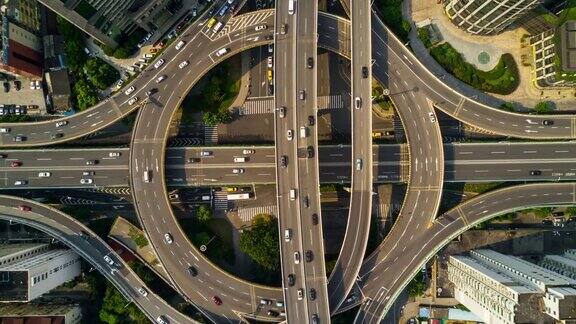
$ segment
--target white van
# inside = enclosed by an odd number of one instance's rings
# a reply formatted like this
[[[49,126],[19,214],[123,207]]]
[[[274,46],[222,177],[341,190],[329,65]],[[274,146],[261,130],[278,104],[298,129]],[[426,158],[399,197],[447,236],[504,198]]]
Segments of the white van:
[[[211,196],[209,195],[203,195],[202,197],[202,201],[209,201],[211,200]]]
[[[301,126],[300,129],[300,138],[306,138],[307,136],[307,128],[303,126]]]
[[[294,189],[290,189],[290,194],[289,192],[290,198],[290,200],[293,201],[296,199],[296,190]]]
[[[228,49],[227,48],[223,48],[221,49],[216,52],[216,56],[220,57],[221,56],[227,53],[228,51]]]
[[[288,12],[291,16],[292,15],[294,14],[295,4],[295,0],[289,0],[288,5]]]
[[[223,23],[221,22],[217,22],[217,23],[213,28],[212,30],[214,34],[215,33],[219,32],[222,27],[223,27]]]
[[[178,42],[175,47],[176,50],[180,50],[185,44],[185,41],[182,40]]]
[[[285,230],[284,234],[285,242],[289,242],[291,240],[292,234],[292,230],[290,229],[285,229]]]
[[[143,180],[145,183],[149,183],[151,178],[151,172],[150,170],[146,170],[143,175]]]
[[[246,158],[244,157],[236,157],[233,159],[235,163],[242,163],[246,162]]]

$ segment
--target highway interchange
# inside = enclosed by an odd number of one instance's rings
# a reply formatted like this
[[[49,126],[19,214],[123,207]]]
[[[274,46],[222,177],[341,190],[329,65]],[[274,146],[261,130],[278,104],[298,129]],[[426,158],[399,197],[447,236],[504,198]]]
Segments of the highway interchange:
[[[566,204],[575,201],[573,184],[545,184],[522,187],[527,193],[516,199],[509,190],[487,195],[495,202],[487,209],[468,208],[466,204],[436,219],[444,180],[461,172],[466,180],[473,178],[499,180],[507,177],[520,180],[573,179],[573,145],[552,143],[527,144],[519,143],[477,144],[472,154],[443,146],[434,107],[464,122],[495,134],[532,139],[566,139],[576,137],[576,117],[567,115],[529,116],[505,112],[464,97],[449,88],[427,70],[385,26],[374,13],[365,25],[356,26],[355,11],[366,16],[370,3],[362,1],[352,5],[352,38],[349,22],[342,18],[317,12],[317,6],[299,1],[294,14],[287,12],[288,1],[277,1],[279,10],[244,28],[208,37],[203,23],[210,17],[203,15],[174,42],[186,41],[180,51],[170,46],[162,55],[166,62],[159,69],[149,68],[124,89],[134,85],[135,91],[128,95],[122,91],[87,111],[67,118],[65,127],[56,127],[57,121],[0,125],[12,130],[0,137],[2,147],[48,145],[80,137],[109,125],[139,107],[130,148],[115,158],[106,157],[106,150],[67,150],[69,156],[46,150],[39,159],[36,151],[10,151],[2,166],[5,188],[26,174],[31,186],[77,186],[82,171],[93,170],[95,184],[130,185],[135,206],[143,228],[175,287],[212,320],[218,322],[235,322],[244,317],[273,320],[283,307],[262,304],[262,300],[285,301],[289,322],[310,322],[317,314],[325,324],[356,282],[358,270],[361,276],[360,286],[366,299],[358,312],[357,322],[377,322],[386,312],[397,295],[419,268],[445,241],[441,240],[487,217],[516,208],[536,204]],[[171,180],[198,185],[231,167],[232,149],[196,164],[189,165],[173,155],[173,148],[165,156],[169,125],[184,96],[201,77],[218,63],[238,52],[273,42],[275,46],[275,97],[278,107],[289,107],[281,123],[276,111],[276,149],[255,148],[263,162],[255,155],[247,169],[267,169],[264,183],[276,181],[279,199],[281,256],[283,273],[300,273],[299,285],[307,294],[312,286],[318,291],[316,300],[299,303],[295,289],[280,289],[252,284],[228,274],[209,261],[186,237],[173,214],[166,190],[170,172],[187,173],[182,181]],[[308,123],[308,116],[316,116],[315,91],[306,91],[307,100],[299,99],[301,88],[316,89],[316,68],[306,68],[308,56],[316,62],[315,28],[308,23],[318,19],[318,45],[352,58],[352,108],[356,97],[367,98],[370,82],[363,80],[360,69],[374,58],[371,74],[388,87],[404,125],[407,137],[408,187],[400,217],[386,238],[372,255],[363,261],[364,247],[356,250],[347,243],[366,239],[369,225],[372,181],[380,178],[395,161],[386,154],[371,154],[371,116],[369,109],[351,109],[354,134],[351,148],[332,147],[325,153],[319,148],[315,132],[300,138],[300,127]],[[359,215],[349,222],[338,266],[327,282],[324,268],[322,226],[311,225],[309,207],[320,214],[318,182],[341,174],[353,186],[350,215]],[[294,228],[299,245],[283,246],[285,228]],[[144,94],[161,74],[169,77],[158,85],[158,94],[146,99]],[[302,146],[312,146],[314,154],[310,159],[298,159],[298,148]],[[291,208],[289,190],[298,188],[297,208]],[[287,33],[281,37],[274,20],[289,24]],[[35,173],[48,170],[54,173],[50,179],[34,179]],[[362,30],[372,29],[371,41],[353,35]],[[173,310],[164,309],[174,322],[187,322]],[[408,228],[428,228],[405,241]],[[305,250],[313,250],[316,257],[308,264],[302,255]],[[90,156],[100,157],[101,164],[91,166],[84,164]],[[64,241],[74,247],[83,249],[88,241]],[[24,162],[20,168],[6,167],[15,157]],[[289,162],[285,171],[279,165],[281,155],[287,155]],[[543,170],[543,176],[534,179],[528,175],[532,169]],[[187,270],[192,266],[199,269],[200,275],[192,278]],[[414,257],[391,269],[390,264],[409,256]],[[52,141],[51,136],[57,132],[66,132],[64,137]],[[303,261],[294,265],[294,254],[298,250]],[[13,142],[12,136],[26,136],[25,142]],[[398,251],[401,240],[409,243],[401,247],[416,253]],[[304,191],[310,199],[308,208],[300,195]],[[224,184],[243,181],[240,176],[230,182],[226,179],[218,180]],[[16,202],[6,198],[0,205],[14,206]],[[139,96],[138,104],[127,104],[132,96]],[[358,168],[357,159],[361,154],[365,167]],[[268,29],[257,31],[255,26],[266,23]],[[373,171],[369,166],[371,158],[378,162]],[[543,126],[543,120],[553,120],[553,126]],[[287,138],[287,129],[293,129],[293,140]],[[254,174],[246,172],[244,179],[252,181]],[[178,68],[182,61],[188,61],[189,68]],[[189,149],[186,154],[198,155],[198,149]],[[35,204],[42,214],[51,212]],[[505,172],[501,161],[509,161]],[[158,313],[146,313],[154,320]],[[215,296],[222,300],[221,305],[214,301]],[[335,175],[323,175],[323,169]],[[425,241],[438,236],[438,241]],[[13,208],[2,213],[14,213]]]

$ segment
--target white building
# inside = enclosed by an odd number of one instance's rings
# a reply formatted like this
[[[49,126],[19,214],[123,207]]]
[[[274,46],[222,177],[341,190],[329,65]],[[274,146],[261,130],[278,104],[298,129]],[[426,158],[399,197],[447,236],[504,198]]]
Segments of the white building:
[[[27,302],[32,300],[60,285],[73,279],[80,274],[80,257],[73,250],[54,249],[48,244],[11,244],[4,246],[0,246],[0,302]]]
[[[448,265],[448,277],[455,287],[455,298],[477,315],[486,323],[553,323],[572,319],[576,319],[576,280],[557,273],[516,257],[507,256],[491,250],[473,250],[466,256],[451,256]]]
[[[444,10],[453,23],[459,27],[473,34],[485,35],[496,34],[501,32],[513,22],[541,3],[541,0],[451,0],[446,2]]]
[[[576,280],[576,249],[572,249],[570,250],[566,250],[563,255],[547,255],[541,260],[539,264],[543,267],[571,278]]]

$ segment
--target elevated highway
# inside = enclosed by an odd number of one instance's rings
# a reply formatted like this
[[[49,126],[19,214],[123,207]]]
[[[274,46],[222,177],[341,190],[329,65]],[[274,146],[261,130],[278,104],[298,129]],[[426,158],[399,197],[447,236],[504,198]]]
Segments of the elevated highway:
[[[126,262],[99,237],[84,225],[73,218],[51,207],[29,200],[0,194],[0,219],[23,224],[35,228],[52,236],[65,244],[81,256],[110,281],[114,284],[126,299],[138,306],[143,313],[154,323],[159,316],[163,316],[173,323],[198,323],[173,308],[162,299],[151,291]],[[116,263],[111,266],[103,259],[107,255]],[[18,210],[21,205],[32,207],[30,212]],[[148,292],[147,296],[143,296],[137,291],[142,287]]]

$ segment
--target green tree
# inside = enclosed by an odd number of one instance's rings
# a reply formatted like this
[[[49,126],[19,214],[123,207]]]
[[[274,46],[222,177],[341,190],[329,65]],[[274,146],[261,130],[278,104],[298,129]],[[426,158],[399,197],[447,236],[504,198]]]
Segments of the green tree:
[[[211,208],[204,204],[199,206],[195,209],[197,219],[202,223],[205,223],[212,219],[213,215],[213,212]]]
[[[535,110],[537,114],[547,114],[553,111],[552,104],[548,101],[542,101],[538,103],[537,103],[535,107]]]
[[[74,87],[74,91],[77,103],[77,107],[79,110],[83,110],[94,105],[98,102],[98,96],[96,91],[85,79],[81,78],[76,81]]]
[[[95,85],[102,90],[106,89],[119,79],[120,75],[118,71],[113,67],[102,59],[96,57],[88,60],[85,65],[84,69],[88,77],[92,82]]]
[[[222,123],[227,123],[231,121],[232,120],[232,116],[228,109],[224,108],[217,112],[208,111],[203,113],[203,120],[205,124],[213,126]]]
[[[535,216],[541,218],[545,218],[549,216],[552,212],[553,208],[551,207],[541,207],[537,208],[532,208],[525,211],[534,213]]]
[[[104,297],[101,310],[99,316],[104,323],[115,324],[131,322],[142,323],[149,323],[147,317],[133,304],[128,304],[128,301],[123,296],[115,287],[108,283],[108,284]]]
[[[424,292],[426,289],[426,285],[424,281],[421,273],[418,273],[412,280],[409,284],[407,288],[408,288],[409,296],[411,297],[415,297],[422,296]]]
[[[145,266],[142,262],[138,261],[132,261],[128,264],[136,274],[142,279],[144,283],[148,286],[155,280],[155,275],[151,272],[152,271]]]
[[[509,102],[505,102],[500,105],[500,108],[503,110],[513,112],[515,111],[515,108],[513,104]]]
[[[569,215],[571,217],[572,217],[576,216],[576,206],[569,206],[571,207],[567,207],[565,213]]]
[[[430,48],[432,45],[429,32],[427,28],[426,27],[422,27],[417,29],[418,38],[422,41],[423,45],[427,48]]]
[[[251,229],[243,231],[240,237],[239,246],[241,250],[252,258],[257,264],[270,271],[278,271],[280,262],[279,257],[279,238],[277,224],[277,220],[269,215],[261,214],[256,216],[253,220]]]

